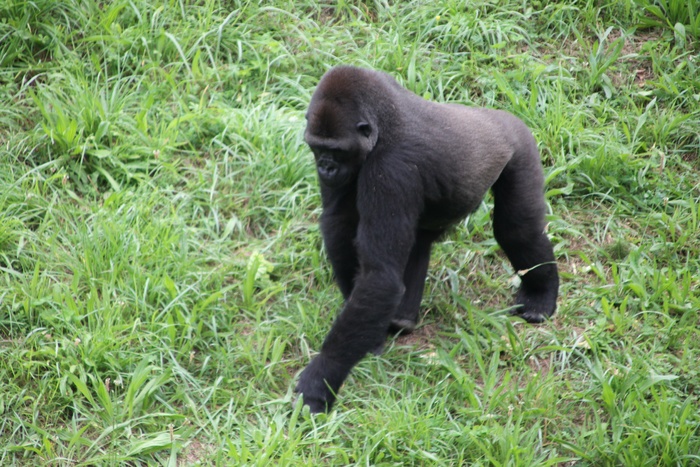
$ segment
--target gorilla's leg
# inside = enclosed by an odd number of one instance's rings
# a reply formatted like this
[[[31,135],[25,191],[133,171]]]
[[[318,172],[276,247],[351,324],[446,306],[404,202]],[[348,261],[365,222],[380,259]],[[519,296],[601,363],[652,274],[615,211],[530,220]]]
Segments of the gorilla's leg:
[[[401,302],[391,322],[389,329],[389,334],[404,333],[411,333],[417,325],[420,306],[424,290],[425,281],[429,264],[432,243],[438,239],[444,231],[418,230],[415,243],[410,254],[403,278],[404,284],[406,289]]]
[[[505,168],[492,189],[494,196],[494,218],[493,222],[495,238],[508,257],[515,270],[521,277],[521,285],[516,297],[516,304],[520,306],[513,312],[527,321],[533,323],[542,322],[555,312],[559,283],[556,262],[551,243],[544,232],[545,223],[544,178],[534,142],[528,151],[515,155]]]

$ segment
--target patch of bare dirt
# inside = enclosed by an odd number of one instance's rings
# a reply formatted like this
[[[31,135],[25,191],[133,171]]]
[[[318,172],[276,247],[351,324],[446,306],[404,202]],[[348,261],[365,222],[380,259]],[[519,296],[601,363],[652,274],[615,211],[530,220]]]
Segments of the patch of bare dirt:
[[[422,325],[415,329],[413,333],[400,336],[396,339],[397,344],[410,346],[420,350],[425,350],[432,349],[434,346],[435,338],[438,332],[438,326],[432,322],[428,324]]]
[[[647,31],[638,31],[632,36],[626,37],[622,52],[620,61],[626,64],[629,71],[633,72],[635,76],[634,83],[640,87],[644,87],[647,81],[654,79],[651,59],[641,54],[644,44],[650,41],[655,41],[661,39],[661,32],[652,30]]]
[[[216,450],[214,445],[206,443],[202,443],[197,440],[193,440],[186,446],[176,464],[180,467],[190,466],[204,464]]]

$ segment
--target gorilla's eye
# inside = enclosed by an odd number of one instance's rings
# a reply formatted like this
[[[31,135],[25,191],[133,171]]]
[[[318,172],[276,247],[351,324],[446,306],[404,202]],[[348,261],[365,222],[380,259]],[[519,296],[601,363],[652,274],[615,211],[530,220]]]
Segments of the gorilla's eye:
[[[364,122],[359,122],[356,127],[359,132],[365,137],[369,137],[371,133],[371,127],[368,123]]]

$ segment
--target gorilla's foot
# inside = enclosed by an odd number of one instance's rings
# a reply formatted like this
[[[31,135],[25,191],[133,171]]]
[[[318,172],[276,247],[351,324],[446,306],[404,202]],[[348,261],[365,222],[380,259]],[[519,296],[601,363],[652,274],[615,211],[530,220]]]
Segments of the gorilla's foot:
[[[521,286],[516,297],[516,305],[520,305],[511,312],[513,314],[522,318],[529,323],[541,323],[553,315],[556,309],[557,292],[557,288],[531,291]]]

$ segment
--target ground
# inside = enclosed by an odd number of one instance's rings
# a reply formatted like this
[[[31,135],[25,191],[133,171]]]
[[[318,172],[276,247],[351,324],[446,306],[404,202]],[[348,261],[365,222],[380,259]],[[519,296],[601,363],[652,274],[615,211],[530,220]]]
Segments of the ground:
[[[692,465],[700,463],[700,314],[700,157],[700,16],[697,1],[543,2],[297,2],[183,1],[179,2],[41,0],[0,4],[0,334],[0,465],[215,465]],[[509,110],[526,122],[538,141],[547,180],[548,234],[554,244],[562,282],[557,315],[543,325],[530,326],[508,314],[518,278],[495,242],[490,227],[491,197],[434,250],[418,329],[413,335],[390,338],[382,355],[365,357],[342,388],[333,413],[312,417],[293,401],[296,376],[316,353],[342,304],[317,229],[320,202],[312,155],[303,142],[304,114],[316,82],[330,66],[349,63],[384,70],[427,99]]]

